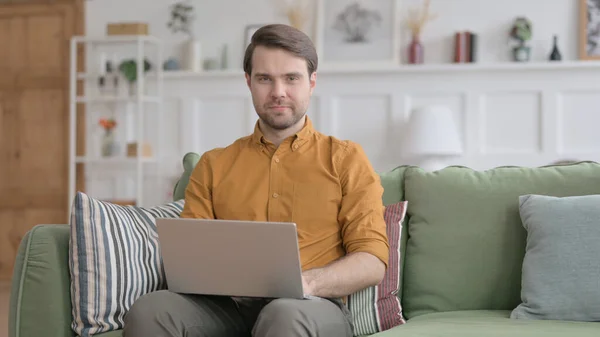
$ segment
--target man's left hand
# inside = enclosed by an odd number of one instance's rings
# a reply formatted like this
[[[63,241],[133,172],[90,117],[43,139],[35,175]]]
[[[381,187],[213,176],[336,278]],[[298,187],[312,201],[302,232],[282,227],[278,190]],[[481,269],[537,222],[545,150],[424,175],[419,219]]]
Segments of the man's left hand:
[[[385,273],[386,268],[385,264],[373,255],[363,252],[357,252],[345,256],[324,267],[306,270],[302,272],[302,281],[304,294],[318,297],[333,298],[343,297],[370,286],[380,283]]]
[[[313,278],[313,272],[309,271],[304,271],[302,274],[302,282],[304,295],[313,295],[314,289],[312,289],[313,283],[314,285]]]

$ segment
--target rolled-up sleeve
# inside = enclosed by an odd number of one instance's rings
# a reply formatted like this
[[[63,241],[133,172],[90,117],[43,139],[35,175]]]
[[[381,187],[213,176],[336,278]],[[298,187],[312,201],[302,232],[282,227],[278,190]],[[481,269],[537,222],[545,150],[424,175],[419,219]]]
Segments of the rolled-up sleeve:
[[[370,253],[381,260],[387,267],[389,258],[389,247],[384,216],[385,208],[382,201],[383,189],[379,176],[374,170],[361,146],[355,143],[349,142],[338,159],[338,170],[343,193],[341,207],[339,214],[339,221],[342,227],[342,238],[344,247],[347,253],[362,252]]]

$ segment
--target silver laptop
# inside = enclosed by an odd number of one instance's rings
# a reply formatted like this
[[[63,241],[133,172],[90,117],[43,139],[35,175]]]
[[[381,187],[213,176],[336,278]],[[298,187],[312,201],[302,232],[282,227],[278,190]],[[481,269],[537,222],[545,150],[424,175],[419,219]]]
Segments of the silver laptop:
[[[242,297],[287,298],[303,299],[303,291],[296,225],[292,223],[240,221],[176,218],[158,218],[156,221],[164,268],[169,290],[179,293],[218,295]]]

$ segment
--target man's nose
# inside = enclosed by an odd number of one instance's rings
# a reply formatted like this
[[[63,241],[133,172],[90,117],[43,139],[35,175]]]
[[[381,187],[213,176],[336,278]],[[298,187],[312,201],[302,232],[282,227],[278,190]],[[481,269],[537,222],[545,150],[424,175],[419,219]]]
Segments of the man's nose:
[[[271,93],[274,98],[285,97],[285,86],[279,81],[274,81],[273,84]]]

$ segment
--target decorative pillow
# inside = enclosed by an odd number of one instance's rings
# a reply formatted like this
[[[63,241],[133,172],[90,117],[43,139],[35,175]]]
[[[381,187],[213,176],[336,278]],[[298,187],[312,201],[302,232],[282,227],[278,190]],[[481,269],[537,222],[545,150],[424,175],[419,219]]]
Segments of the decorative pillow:
[[[525,195],[520,197],[520,215],[527,234],[526,250],[522,268],[521,303],[511,312],[511,319],[534,319],[576,321],[600,321],[600,195],[559,197],[536,195]]]
[[[121,206],[97,200],[79,192],[74,199],[70,221],[71,233],[69,245],[69,261],[71,281],[71,296],[73,320],[71,326],[74,332],[80,336],[88,336],[99,333],[122,329],[124,316],[131,307],[135,300],[146,293],[166,288],[166,284],[157,237],[155,219],[159,217],[177,218],[183,209],[184,199],[179,201],[151,208],[146,208],[131,206]]]
[[[384,215],[387,228],[387,233],[390,249],[389,262],[389,266],[382,281],[379,285],[373,286],[362,290],[349,296],[348,301],[348,306],[353,316],[354,330],[354,336],[369,335],[384,331],[396,326],[403,324],[406,322],[402,312],[402,308],[398,294],[400,283],[401,272],[400,267],[401,238],[402,226],[407,208],[407,201],[402,201],[385,207],[385,211]]]
[[[189,182],[190,177],[197,164],[201,157],[201,155],[197,153],[193,152],[189,152],[184,155],[182,162],[183,166],[183,171],[181,176],[175,185],[173,192],[173,200],[185,199],[185,191]]]

